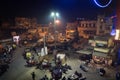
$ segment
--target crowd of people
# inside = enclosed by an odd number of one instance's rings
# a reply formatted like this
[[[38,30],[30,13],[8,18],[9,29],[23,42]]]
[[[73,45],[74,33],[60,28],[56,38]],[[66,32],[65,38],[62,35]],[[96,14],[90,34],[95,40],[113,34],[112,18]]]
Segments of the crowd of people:
[[[41,78],[38,80],[86,80],[86,77],[82,75],[83,74],[76,71],[73,73],[73,74],[67,77],[66,76],[62,76],[62,73],[56,74],[54,72],[54,76],[53,74],[51,74],[51,78],[50,78],[46,75],[45,75]],[[33,72],[31,73],[32,79],[33,80],[35,80],[36,76],[35,72]]]
[[[70,66],[66,64],[63,65],[61,60],[60,57],[55,57],[57,58],[53,60],[55,60],[54,63],[55,61],[55,66],[50,65],[47,69],[48,69],[51,75],[51,78],[47,77],[47,75],[43,76],[45,77],[40,78],[40,80],[74,80],[72,79],[77,80],[84,80],[87,78],[83,76],[82,73],[80,73],[76,71],[75,70],[74,74],[69,76],[70,77],[63,76],[63,74],[67,74],[68,69],[69,70],[72,70],[71,66]],[[34,80],[35,80],[35,75],[36,77],[35,72],[33,72],[32,74],[31,72],[32,78]],[[41,66],[41,65],[42,64],[38,65]],[[44,69],[43,67],[42,69]],[[45,62],[46,62],[46,61],[45,60]]]
[[[16,49],[16,45],[14,44],[6,44],[5,46],[0,49],[0,75],[2,75],[6,70],[7,72],[8,67],[9,69],[9,64],[11,63],[13,56],[14,50]]]

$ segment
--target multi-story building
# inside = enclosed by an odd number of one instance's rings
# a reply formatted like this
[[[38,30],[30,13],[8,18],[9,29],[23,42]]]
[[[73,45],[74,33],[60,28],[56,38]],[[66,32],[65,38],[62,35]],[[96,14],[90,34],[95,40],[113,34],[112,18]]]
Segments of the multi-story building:
[[[2,38],[2,34],[3,36],[1,29],[0,31],[0,35],[1,33],[0,38]]]
[[[39,33],[39,37],[43,37],[48,34],[49,27],[47,26],[49,25],[38,25],[37,32]]]
[[[8,28],[12,25],[8,22],[2,22],[2,26],[1,24],[2,28]]]
[[[93,54],[93,60],[97,63],[101,63],[106,64],[103,62],[107,61],[108,63],[109,60],[113,60],[113,56],[115,56],[113,53],[114,49],[113,51],[114,47],[113,37],[109,36],[105,37],[107,36],[102,37],[104,36],[95,36],[94,39],[94,45],[95,43],[94,48],[92,56]]]
[[[120,63],[120,5],[119,7],[120,3],[120,0],[117,0],[117,4],[116,8],[117,6],[116,10],[116,14],[113,18],[113,20],[116,20],[114,24],[115,24],[116,30],[115,28],[116,32],[114,40],[116,48],[116,60],[119,65]]]
[[[110,33],[112,30],[112,23],[113,25],[111,17],[105,17],[104,15],[100,15],[97,17],[96,30],[96,35],[100,35],[100,36],[108,34],[110,34]]]
[[[24,29],[32,28],[36,28],[37,26],[37,20],[35,18],[29,19],[31,18],[18,17],[16,18],[15,19],[15,27],[20,28],[26,28]]]
[[[67,23],[66,30],[66,38],[68,38],[73,39],[76,31],[77,29],[77,23],[75,22],[73,23]]]
[[[96,21],[94,20],[82,20],[84,21],[79,21],[78,29],[79,35],[80,36],[85,37],[83,38],[87,38],[92,37],[96,35],[96,29],[97,31],[96,26],[97,28]]]
[[[76,33],[76,28],[77,28],[79,35],[79,37],[87,38],[91,38],[92,36],[92,38],[97,35],[100,36],[108,34],[110,34],[111,30],[112,32],[112,27],[113,23],[111,17],[106,17],[102,15],[103,16],[99,15],[96,20],[85,20],[85,19],[78,21],[78,23],[75,22],[67,24],[66,32],[66,36],[68,37],[72,35],[74,35],[75,31]]]
[[[116,14],[117,12],[115,19],[117,16],[116,25],[116,31],[115,40],[116,42],[120,42],[120,8],[119,4],[120,6],[120,1],[118,0],[117,3],[117,9],[116,7],[117,11]]]

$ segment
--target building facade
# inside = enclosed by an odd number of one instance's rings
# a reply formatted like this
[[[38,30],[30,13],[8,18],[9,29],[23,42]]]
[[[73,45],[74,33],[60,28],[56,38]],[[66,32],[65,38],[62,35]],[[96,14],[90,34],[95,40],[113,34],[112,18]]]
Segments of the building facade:
[[[97,19],[96,28],[96,35],[102,36],[107,34],[111,34],[110,33],[112,30],[113,23],[111,17],[106,17],[103,15],[98,15]]]
[[[77,22],[69,23],[67,23],[66,31],[66,35],[68,38],[75,35],[73,34],[76,32],[76,28],[77,28],[79,35],[79,37],[88,38],[92,38],[97,35],[98,36],[102,36],[108,34],[110,34],[111,30],[112,32],[112,27],[113,23],[111,17],[106,17],[103,15],[98,15],[96,20],[86,20],[84,19]]]
[[[114,54],[113,56],[114,48],[114,41],[113,43],[114,38],[110,36],[104,37],[106,36],[95,36],[94,39],[94,47],[93,54],[92,54],[94,62],[100,64],[98,63],[106,65],[111,65],[113,60],[115,59],[112,59],[116,56]]]
[[[77,23],[75,22],[71,23],[67,23],[66,30],[66,38],[71,39],[73,39],[74,38],[77,27]]]
[[[84,37],[82,38],[87,38],[92,37],[96,35],[96,33],[97,27],[96,29],[97,25],[96,27],[96,21],[92,20],[85,20],[83,21],[79,21],[78,29],[79,35],[80,36]]]
[[[36,28],[37,26],[37,22],[36,18],[28,18],[20,17],[16,17],[15,20],[15,27],[18,28],[25,28],[23,29]]]

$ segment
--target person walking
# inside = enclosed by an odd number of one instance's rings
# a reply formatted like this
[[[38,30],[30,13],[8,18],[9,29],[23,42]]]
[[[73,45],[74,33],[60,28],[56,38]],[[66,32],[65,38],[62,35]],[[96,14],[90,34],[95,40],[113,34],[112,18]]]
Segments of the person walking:
[[[62,80],[66,80],[66,79],[65,75],[62,79]]]
[[[104,76],[106,72],[104,68],[100,68],[99,71],[100,76]]]
[[[46,74],[43,78],[43,80],[49,80]]]
[[[120,80],[120,72],[117,72],[116,75],[116,80]]]
[[[35,75],[36,77],[35,72],[33,72],[31,74],[32,76],[32,80],[35,80]]]

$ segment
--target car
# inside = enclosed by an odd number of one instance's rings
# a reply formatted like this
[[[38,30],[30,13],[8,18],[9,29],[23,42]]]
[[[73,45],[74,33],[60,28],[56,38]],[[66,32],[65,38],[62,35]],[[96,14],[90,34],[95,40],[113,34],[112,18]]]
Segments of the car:
[[[88,68],[86,66],[82,65],[80,65],[80,69],[84,71],[84,72],[88,72]]]

